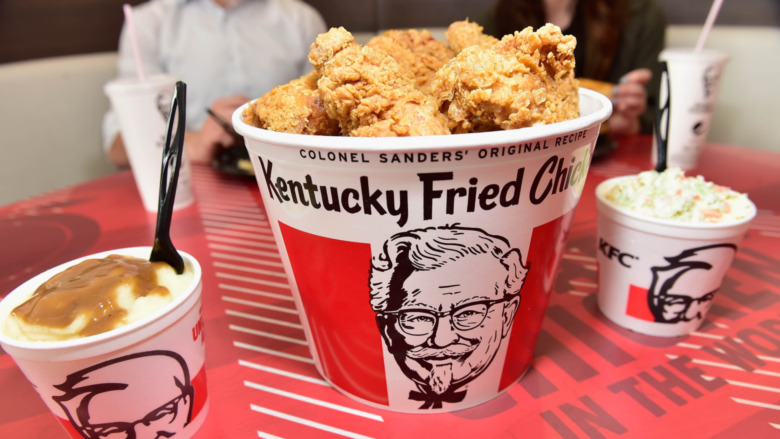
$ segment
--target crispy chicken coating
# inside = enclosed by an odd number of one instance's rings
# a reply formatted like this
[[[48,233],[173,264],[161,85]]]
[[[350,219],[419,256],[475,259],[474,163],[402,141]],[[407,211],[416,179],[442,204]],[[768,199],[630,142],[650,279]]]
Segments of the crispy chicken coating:
[[[392,30],[372,39],[362,48],[344,28],[334,28],[318,37],[310,48],[309,59],[315,69],[312,73],[275,88],[249,105],[244,112],[245,123],[280,132],[323,135],[376,136],[409,136],[475,132],[511,129],[558,122],[579,117],[578,83],[573,74],[575,37],[563,35],[557,26],[549,24],[535,31],[530,27],[498,40],[482,33],[482,27],[467,20],[451,24],[446,33],[449,46],[434,39],[427,30]]]
[[[351,34],[343,28],[333,28],[326,33],[319,35],[310,48],[309,59],[319,76],[318,89],[329,117],[338,120],[343,135],[358,136],[407,136],[449,134],[446,118],[438,111],[436,100],[415,88],[408,75],[404,74],[398,62],[391,57],[369,47],[362,47],[355,42]]]
[[[299,134],[328,135],[337,135],[341,133],[338,122],[327,115],[317,89],[318,74],[313,71],[307,75],[280,86],[276,87],[260,98],[249,104],[243,113],[244,121],[251,125],[275,131]]]
[[[455,52],[444,43],[435,39],[428,30],[408,29],[410,30],[390,30],[369,40],[366,46],[390,56],[398,62],[404,72],[408,73],[416,88],[426,94],[430,92],[430,85],[435,76],[435,72],[446,62],[454,56]]]
[[[497,38],[483,33],[483,27],[476,23],[466,20],[462,21],[457,21],[450,24],[445,34],[449,47],[457,54],[467,47],[475,45],[483,47],[489,47],[498,42]]]
[[[574,76],[574,49],[577,40],[572,36],[564,36],[556,25],[548,24],[535,31],[530,27],[505,37],[490,47],[475,45],[467,46],[452,60],[440,69],[432,86],[432,93],[437,98],[441,111],[447,114],[450,129],[454,133],[520,128],[558,122],[578,117],[579,105],[576,80]]]

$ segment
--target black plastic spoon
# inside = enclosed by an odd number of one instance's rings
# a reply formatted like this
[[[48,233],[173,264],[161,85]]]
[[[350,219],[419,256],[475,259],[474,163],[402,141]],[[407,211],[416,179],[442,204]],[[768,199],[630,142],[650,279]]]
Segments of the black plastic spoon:
[[[170,229],[177,184],[183,153],[186,113],[186,84],[180,81],[176,84],[169,115],[162,159],[162,166],[160,178],[160,188],[156,229],[154,243],[149,260],[153,262],[161,261],[170,264],[180,275],[184,270],[184,261],[171,242]],[[176,124],[176,130],[173,136],[174,121]]]
[[[671,93],[669,76],[667,63],[662,60],[660,72],[661,89],[665,86],[666,96],[665,102],[659,104],[656,113],[656,117],[654,122],[656,137],[656,149],[657,157],[655,170],[658,172],[664,172],[667,168],[668,139],[669,129],[670,115]]]

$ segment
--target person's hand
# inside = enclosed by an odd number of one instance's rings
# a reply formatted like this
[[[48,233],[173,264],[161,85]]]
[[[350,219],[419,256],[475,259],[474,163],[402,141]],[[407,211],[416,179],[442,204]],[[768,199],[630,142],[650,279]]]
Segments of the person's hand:
[[[130,167],[129,160],[121,134],[117,134],[114,139],[107,153],[108,158],[111,160],[118,169],[126,169]]]
[[[231,146],[236,143],[236,139],[231,133],[227,131],[211,116],[207,116],[200,130],[198,131],[188,131],[185,140],[185,146],[189,160],[195,163],[209,163],[215,156],[219,149]],[[227,97],[218,99],[212,105],[210,110],[227,123],[231,123],[232,114],[237,108],[250,100],[248,97],[241,95]]]
[[[647,107],[647,92],[645,87],[652,77],[652,72],[648,69],[637,69],[625,74],[614,88],[612,97],[613,107],[613,112],[608,121],[609,132],[616,135],[625,135],[638,134],[641,128],[639,118],[645,111]]]

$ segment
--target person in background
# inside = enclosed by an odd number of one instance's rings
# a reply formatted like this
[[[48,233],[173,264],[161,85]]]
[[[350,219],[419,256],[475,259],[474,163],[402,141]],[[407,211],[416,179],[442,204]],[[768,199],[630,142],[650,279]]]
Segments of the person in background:
[[[666,22],[662,9],[652,0],[498,0],[493,7],[477,16],[474,21],[484,27],[484,32],[498,38],[530,26],[537,28],[549,22],[558,25],[565,34],[571,34],[577,38],[575,76],[615,84],[612,90],[613,113],[608,122],[609,132],[615,135],[651,133],[654,119],[659,86],[656,79],[660,76],[658,56],[664,46]]]
[[[310,46],[318,34],[326,31],[325,21],[314,8],[299,0],[151,0],[133,8],[133,19],[146,75],[164,73],[173,74],[187,84],[187,99],[185,147],[189,159],[196,163],[209,163],[219,148],[233,145],[236,140],[206,113],[209,108],[219,117],[229,122],[235,109],[252,99],[263,95],[272,88],[308,73],[312,68],[307,59]],[[121,169],[129,166],[116,116],[110,110],[103,120],[103,144],[109,159]],[[126,24],[122,30],[119,43],[118,73],[119,77],[138,76],[129,33]]]

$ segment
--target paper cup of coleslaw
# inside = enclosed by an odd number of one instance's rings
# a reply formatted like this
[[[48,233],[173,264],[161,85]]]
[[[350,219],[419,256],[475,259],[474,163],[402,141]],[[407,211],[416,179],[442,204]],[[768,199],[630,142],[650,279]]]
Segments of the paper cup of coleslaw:
[[[658,336],[682,336],[693,332],[703,323],[736,253],[740,242],[756,213],[756,207],[745,195],[707,181],[702,176],[686,177],[680,168],[671,168],[662,173],[647,171],[637,175],[613,178],[601,183],[596,190],[598,217],[598,249],[599,281],[598,304],[605,316],[619,325],[640,333]]]
[[[318,371],[339,391],[369,405],[401,412],[424,413],[458,410],[489,401],[518,380],[529,367],[574,210],[580,198],[600,126],[612,111],[608,99],[585,89],[580,94],[580,118],[526,129],[467,134],[385,138],[318,136],[272,132],[245,124],[240,107],[233,115],[233,125],[246,141],[262,196]]]

